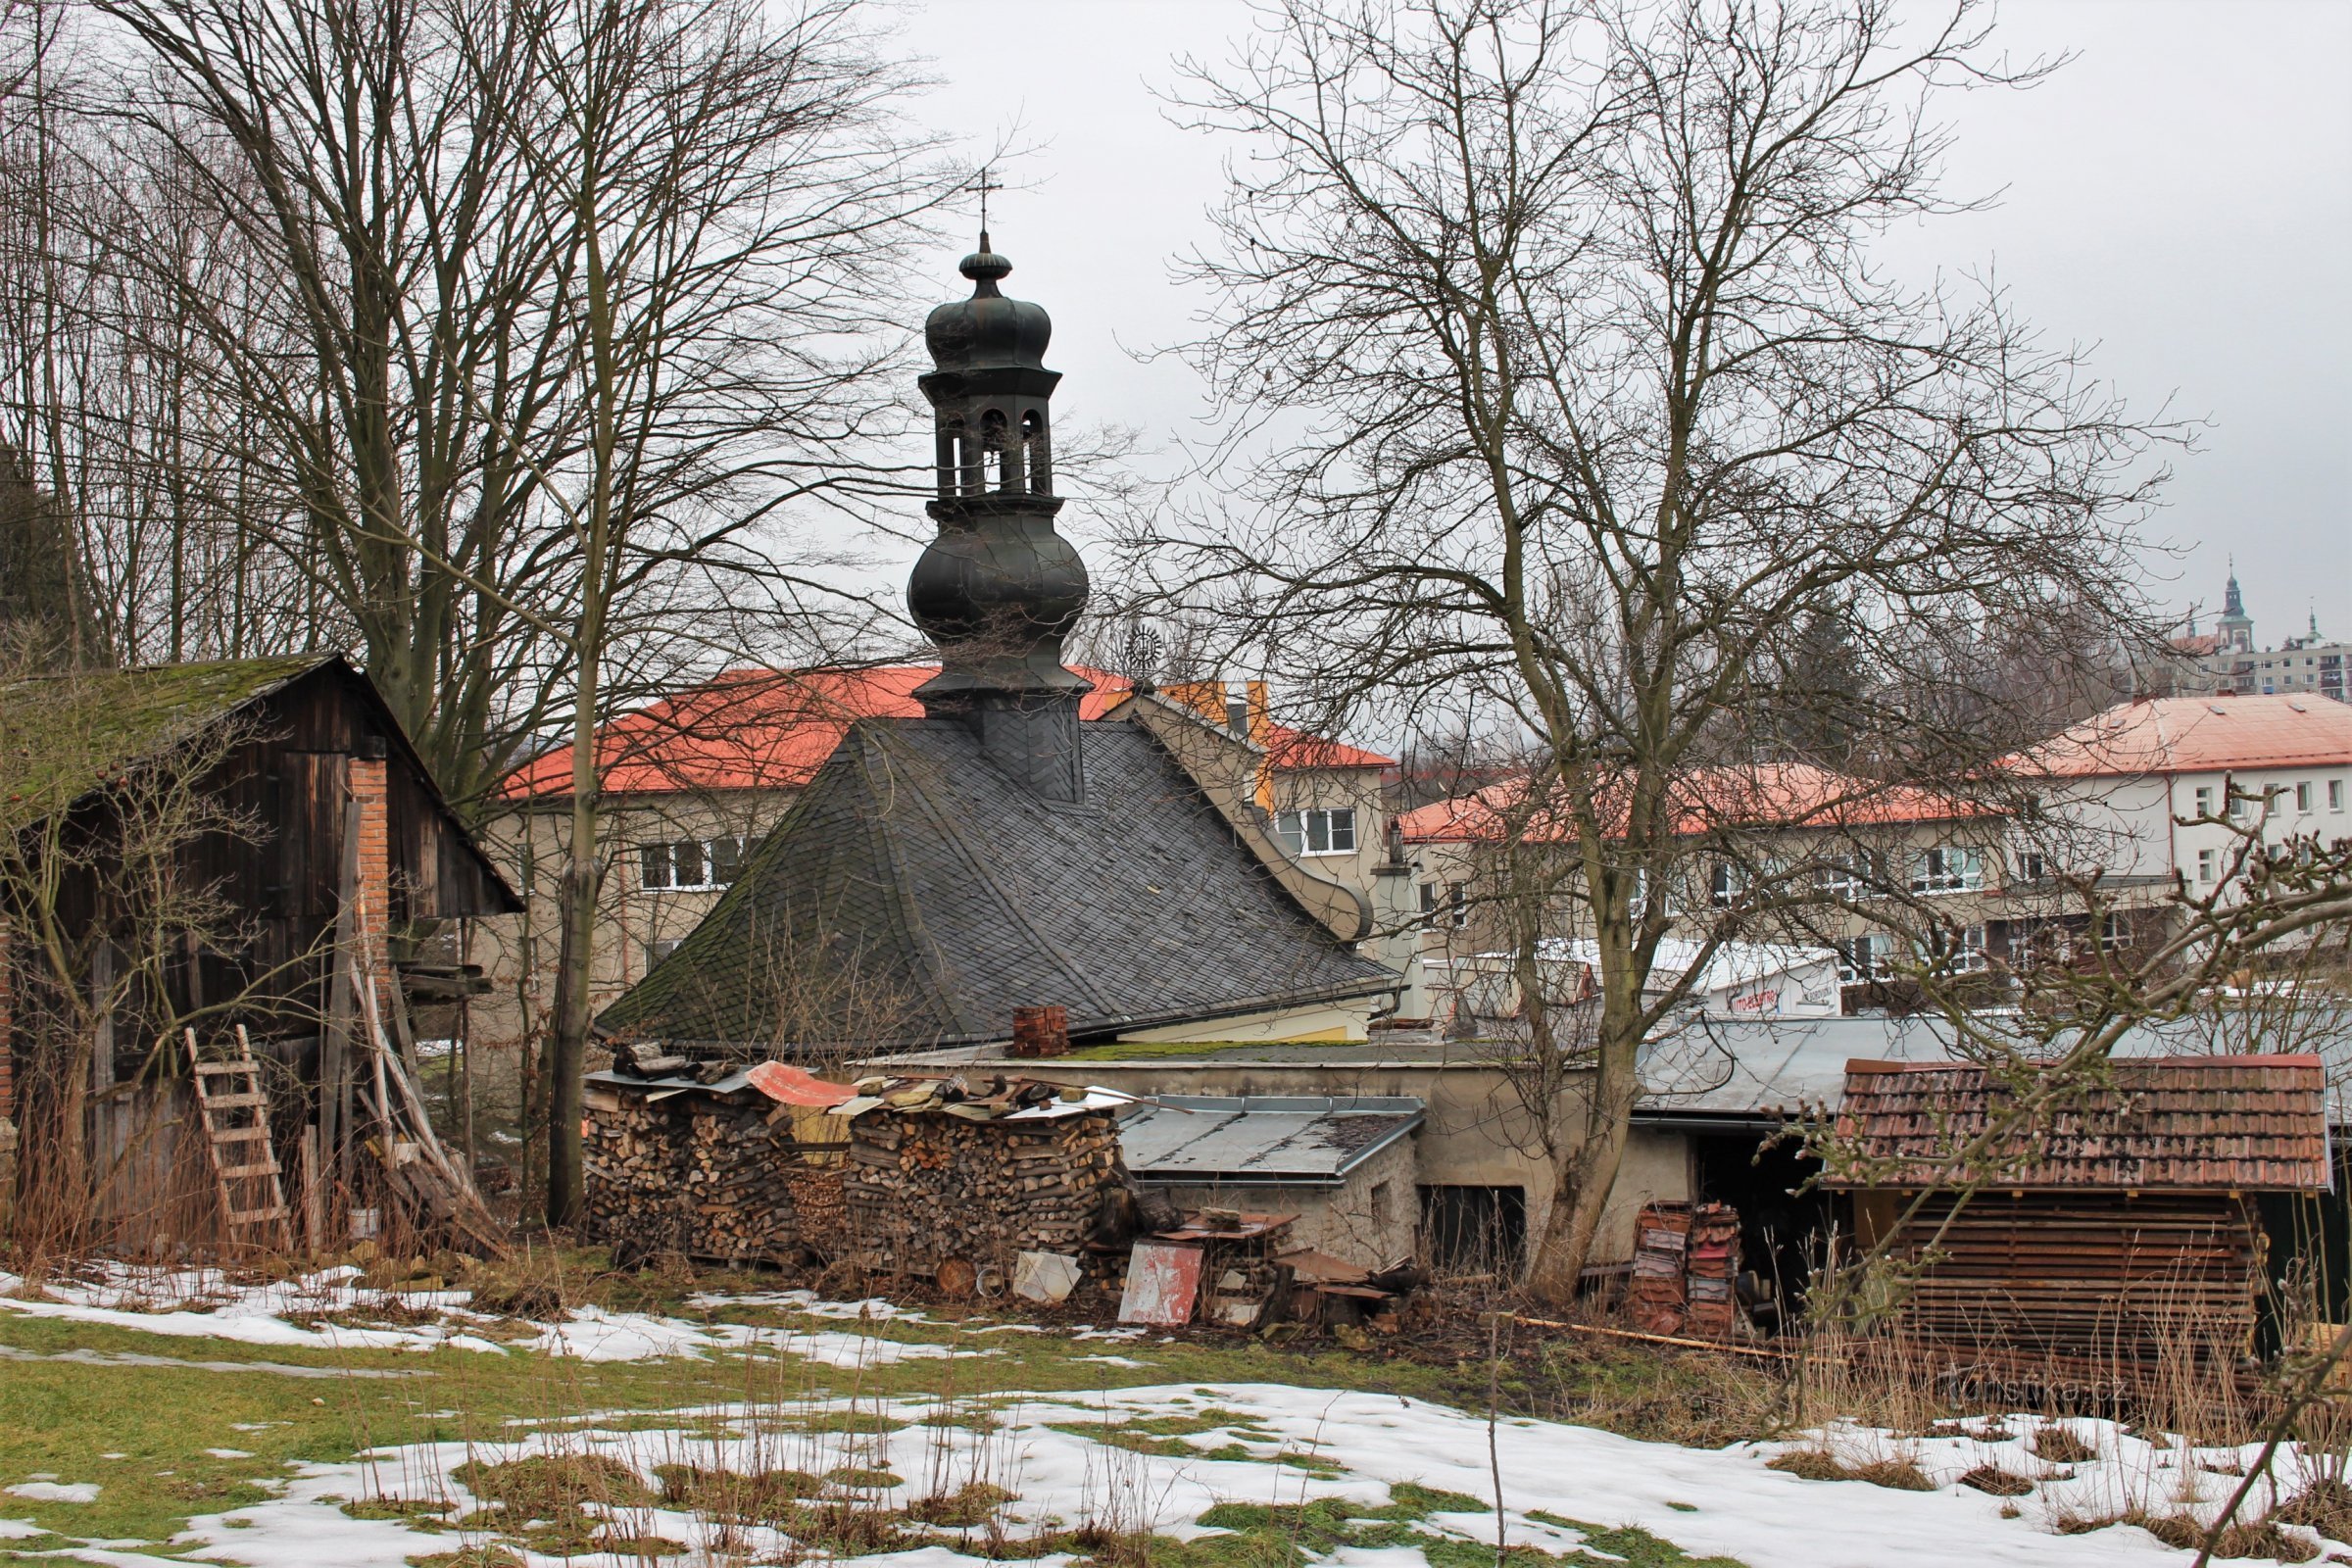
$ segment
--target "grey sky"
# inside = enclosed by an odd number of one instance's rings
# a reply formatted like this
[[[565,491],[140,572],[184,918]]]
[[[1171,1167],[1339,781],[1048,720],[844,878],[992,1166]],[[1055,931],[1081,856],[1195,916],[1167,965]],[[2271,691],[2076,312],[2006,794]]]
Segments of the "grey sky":
[[[2230,552],[2262,641],[2301,632],[2309,606],[2328,634],[2352,638],[2352,5],[2335,0],[2231,5],[2216,0],[2010,0],[1997,35],[2015,57],[2073,51],[2077,61],[2033,92],[1979,92],[1945,103],[1960,139],[1950,169],[1954,193],[2006,193],[1994,212],[1940,223],[1905,254],[1953,270],[1991,266],[2030,318],[2053,336],[2094,345],[2093,367],[2140,406],[2212,418],[2199,452],[2186,455],[2151,537],[2184,547],[2178,561],[2151,561],[2164,599],[2213,613]],[[1197,302],[1169,282],[1167,258],[1205,237],[1202,211],[1218,197],[1225,145],[1168,124],[1150,89],[1169,82],[1174,54],[1216,56],[1250,14],[1235,0],[922,0],[908,8],[906,37],[943,80],[923,116],[978,150],[1011,130],[1035,150],[1010,172],[1020,187],[992,199],[994,238],[1018,268],[1006,289],[1052,309],[1065,418],[1135,425],[1155,446],[1179,439],[1202,408],[1191,372],[1169,360],[1141,364],[1127,354],[1184,337]],[[956,249],[939,257],[940,298],[950,296]]]

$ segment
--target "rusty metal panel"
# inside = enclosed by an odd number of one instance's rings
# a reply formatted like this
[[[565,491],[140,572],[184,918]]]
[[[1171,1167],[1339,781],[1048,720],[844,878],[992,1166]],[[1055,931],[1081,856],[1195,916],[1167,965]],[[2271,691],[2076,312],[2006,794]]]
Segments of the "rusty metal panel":
[[[1191,1321],[1199,1296],[1204,1252],[1198,1247],[1152,1241],[1138,1241],[1132,1250],[1118,1319],[1122,1323],[1178,1327]]]

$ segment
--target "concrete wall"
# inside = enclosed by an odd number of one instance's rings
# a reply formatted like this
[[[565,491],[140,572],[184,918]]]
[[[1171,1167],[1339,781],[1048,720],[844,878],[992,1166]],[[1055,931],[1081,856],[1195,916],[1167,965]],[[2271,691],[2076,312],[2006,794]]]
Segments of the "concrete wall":
[[[1408,1135],[1355,1167],[1341,1187],[1291,1186],[1257,1183],[1222,1186],[1147,1184],[1187,1208],[1217,1206],[1298,1215],[1291,1237],[1296,1246],[1313,1248],[1371,1269],[1414,1255],[1417,1250],[1419,1167],[1413,1138]]]
[[[1524,1192],[1530,1237],[1540,1234],[1550,1208],[1552,1177],[1539,1151],[1532,1120],[1500,1068],[1477,1063],[1325,1061],[1227,1061],[1211,1057],[1197,1061],[1034,1060],[1002,1063],[1003,1069],[1068,1084],[1093,1084],[1135,1095],[1183,1094],[1233,1096],[1409,1096],[1425,1102],[1426,1120],[1412,1139],[1414,1185],[1519,1187]],[[1632,1257],[1634,1217],[1643,1201],[1689,1200],[1690,1188],[1687,1144],[1675,1133],[1636,1128],[1592,1261],[1622,1261]]]

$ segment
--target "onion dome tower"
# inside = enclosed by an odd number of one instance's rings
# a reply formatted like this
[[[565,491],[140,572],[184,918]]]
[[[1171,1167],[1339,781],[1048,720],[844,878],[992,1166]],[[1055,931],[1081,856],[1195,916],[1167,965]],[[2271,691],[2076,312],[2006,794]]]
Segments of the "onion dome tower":
[[[1023,788],[1044,799],[1075,803],[1084,793],[1078,704],[1090,685],[1061,664],[1063,643],[1088,599],[1088,576],[1079,555],[1054,528],[1062,501],[1054,494],[1049,402],[1060,375],[1043,366],[1052,323],[1042,307],[1003,296],[997,284],[1012,270],[982,229],[977,252],[964,258],[958,270],[975,284],[970,298],[933,309],[924,329],[935,368],[917,382],[935,414],[936,495],[925,509],[940,530],[912,568],[906,595],[914,620],[941,651],[943,670],[915,692],[929,717],[958,720],[972,729],[986,754]]]

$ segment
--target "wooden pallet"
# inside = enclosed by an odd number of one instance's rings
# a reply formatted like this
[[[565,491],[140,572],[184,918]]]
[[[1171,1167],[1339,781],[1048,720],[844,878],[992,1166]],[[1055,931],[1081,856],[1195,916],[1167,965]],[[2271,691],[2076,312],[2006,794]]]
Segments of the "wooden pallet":
[[[201,1058],[194,1029],[184,1031],[199,1117],[204,1131],[229,1243],[292,1250],[290,1220],[269,1124],[268,1100],[244,1026],[236,1026],[237,1054],[225,1060],[208,1061]]]

